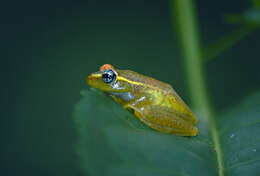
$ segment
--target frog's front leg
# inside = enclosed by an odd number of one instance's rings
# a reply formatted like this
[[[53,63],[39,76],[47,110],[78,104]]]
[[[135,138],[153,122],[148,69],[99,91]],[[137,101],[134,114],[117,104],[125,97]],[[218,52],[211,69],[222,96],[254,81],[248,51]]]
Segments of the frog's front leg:
[[[124,105],[124,109],[125,107],[126,109],[131,107],[134,106],[135,108],[135,106],[139,107],[149,104],[149,102],[146,96],[142,96],[137,98],[136,98],[129,101]]]
[[[137,98],[130,100],[132,101],[129,101],[122,106],[125,108],[125,109],[133,111],[133,112],[136,117],[141,118],[142,115],[143,117],[142,111],[144,110],[144,106],[147,106],[149,104],[149,100],[146,98],[148,97],[142,96],[138,97],[135,97]]]
[[[145,96],[141,96],[141,97],[136,98],[130,101],[123,105],[124,108],[131,111],[133,114],[143,122],[146,124],[148,124],[143,120],[145,117],[145,111],[146,107],[148,107],[151,103],[149,98]]]

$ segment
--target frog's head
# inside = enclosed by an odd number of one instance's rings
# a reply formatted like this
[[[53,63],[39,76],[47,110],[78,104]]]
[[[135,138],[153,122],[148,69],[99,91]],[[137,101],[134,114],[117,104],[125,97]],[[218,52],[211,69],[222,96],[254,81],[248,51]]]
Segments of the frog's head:
[[[104,65],[100,67],[100,71],[92,73],[87,77],[87,84],[92,87],[99,89],[102,91],[107,92],[127,92],[131,91],[131,85],[126,82],[121,80],[120,73],[120,71],[115,69],[114,68],[112,65],[108,64],[104,64]]]

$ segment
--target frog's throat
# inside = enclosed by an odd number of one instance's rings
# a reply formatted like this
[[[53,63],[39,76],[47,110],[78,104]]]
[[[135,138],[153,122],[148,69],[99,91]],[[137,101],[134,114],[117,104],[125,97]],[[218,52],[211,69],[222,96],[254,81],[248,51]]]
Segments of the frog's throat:
[[[135,97],[132,93],[128,92],[109,92],[109,94],[114,96],[126,102],[128,102],[135,98]]]

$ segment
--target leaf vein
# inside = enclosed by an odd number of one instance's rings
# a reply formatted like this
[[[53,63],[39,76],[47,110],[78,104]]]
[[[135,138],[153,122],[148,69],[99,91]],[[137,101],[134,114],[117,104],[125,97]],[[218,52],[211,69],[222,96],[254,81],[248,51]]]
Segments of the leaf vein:
[[[229,170],[239,167],[250,164],[253,162],[260,161],[260,158],[258,158],[254,159],[248,160],[234,164],[228,167],[227,166],[227,170]]]
[[[257,122],[250,123],[243,125],[240,126],[235,128],[229,128],[229,130],[227,130],[221,133],[220,136],[221,136],[225,135],[231,131],[237,131],[237,130],[250,127],[254,125],[260,124],[260,121],[255,121]]]

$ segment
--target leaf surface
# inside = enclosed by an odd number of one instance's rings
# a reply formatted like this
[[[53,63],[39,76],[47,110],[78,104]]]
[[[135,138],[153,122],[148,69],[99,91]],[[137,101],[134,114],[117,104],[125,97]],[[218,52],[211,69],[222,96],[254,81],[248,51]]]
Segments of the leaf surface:
[[[149,128],[137,119],[130,113],[114,102],[109,97],[102,93],[93,89],[84,92],[81,101],[75,106],[75,115],[76,125],[78,132],[78,151],[81,162],[80,161],[83,172],[92,176],[134,176],[190,176],[195,175],[204,176],[213,176],[219,174],[219,169],[215,147],[211,139],[210,131],[207,124],[202,121],[199,124],[200,134],[195,137],[180,137],[175,135],[160,133]],[[223,158],[224,168],[224,175],[237,176],[252,175],[260,175],[260,137],[257,135],[260,134],[260,93],[250,97],[243,102],[221,116],[217,117],[217,131],[220,137],[220,145]]]

